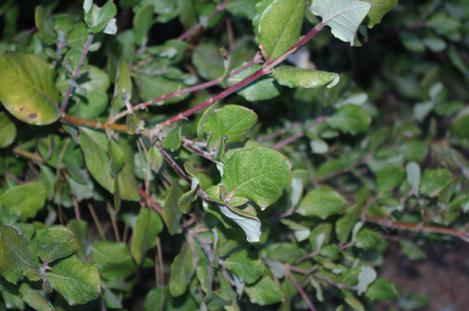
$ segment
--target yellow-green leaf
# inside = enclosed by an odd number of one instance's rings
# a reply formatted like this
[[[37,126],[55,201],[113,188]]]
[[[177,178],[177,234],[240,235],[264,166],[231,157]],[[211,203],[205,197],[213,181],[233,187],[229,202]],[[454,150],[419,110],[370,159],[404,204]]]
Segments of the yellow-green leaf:
[[[37,125],[46,125],[55,122],[59,117],[59,111],[57,107],[59,99],[59,94],[55,86],[54,75],[53,69],[41,58],[35,55],[29,54],[7,52],[0,55],[0,101],[9,112],[18,119],[30,124]]]

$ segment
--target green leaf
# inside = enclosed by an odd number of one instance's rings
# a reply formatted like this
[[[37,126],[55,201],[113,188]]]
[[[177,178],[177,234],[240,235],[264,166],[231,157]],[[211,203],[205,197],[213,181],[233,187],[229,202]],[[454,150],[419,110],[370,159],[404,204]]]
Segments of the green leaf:
[[[162,144],[164,148],[170,150],[168,151],[174,152],[181,148],[181,139],[182,127],[176,127],[172,129],[171,129],[164,138]]]
[[[367,111],[361,107],[354,105],[347,105],[343,107],[331,117],[327,119],[327,123],[333,128],[341,131],[347,133],[354,135],[366,132],[371,124],[371,118]]]
[[[132,84],[129,67],[128,63],[126,62],[124,58],[120,59],[117,73],[117,77],[114,91],[114,95],[111,106],[113,112],[117,112],[125,106],[126,100],[130,100],[132,96]]]
[[[239,197],[246,198],[254,202],[263,210],[279,199],[282,194],[285,187],[289,185],[290,177],[290,163],[282,154],[274,150],[262,147],[256,147],[245,149],[238,149],[233,151],[224,163],[224,172],[221,183],[225,189],[227,194],[225,198],[229,200],[234,197]]]
[[[340,76],[336,73],[307,69],[303,69],[290,66],[280,66],[273,70],[273,76],[277,82],[281,85],[286,86],[292,88],[316,88],[324,86],[331,88],[338,84],[340,80]]]
[[[115,34],[115,31],[109,31],[113,28],[109,26],[115,25],[115,19],[114,17],[117,13],[117,9],[112,0],[108,0],[102,7],[97,6],[92,0],[85,0],[83,4],[84,13],[84,19],[89,28],[89,32],[96,33],[103,31],[109,34]]]
[[[345,42],[349,42],[352,46],[354,44],[357,30],[363,20],[367,15],[371,7],[371,4],[358,0],[314,0],[312,3],[310,8],[312,12],[322,18],[322,24],[326,25],[330,27],[334,36],[339,39]]]
[[[59,118],[59,111],[57,107],[59,99],[59,94],[55,86],[54,71],[43,59],[35,55],[19,53],[6,52],[0,55],[0,101],[7,110],[14,116],[20,120],[33,125],[47,125],[53,123]]]
[[[0,278],[0,294],[3,301],[2,301],[5,307],[11,309],[25,310],[24,309],[24,301],[19,292],[16,286],[7,282],[4,278]]]
[[[251,129],[257,122],[257,115],[251,110],[241,106],[235,105],[227,105],[213,110],[207,110],[199,121],[198,128],[199,136],[203,136],[207,137],[210,148],[215,148],[223,143],[243,142]]]
[[[247,241],[251,243],[258,242],[260,241],[261,231],[261,223],[255,212],[252,208],[247,208],[243,210],[233,207],[220,205],[219,208],[222,214],[229,218],[237,224],[245,232]]]
[[[172,296],[177,297],[183,295],[186,291],[193,276],[195,271],[194,260],[192,251],[188,244],[184,244],[181,249],[179,254],[175,258],[171,265],[171,269],[169,285],[169,290]]]
[[[348,238],[354,227],[359,219],[361,210],[360,206],[355,206],[355,207],[348,209],[344,216],[341,217],[336,223],[335,230],[338,238],[341,243],[343,243],[347,242]]]
[[[35,24],[37,28],[39,36],[46,44],[51,45],[55,43],[57,34],[54,29],[54,20],[51,16],[49,12],[48,12],[41,6],[37,6],[35,12]]]
[[[371,7],[368,14],[368,22],[367,27],[372,28],[376,25],[380,23],[383,17],[387,14],[398,4],[399,0],[364,0],[367,2],[371,5]]]
[[[266,275],[255,284],[246,286],[245,290],[251,302],[263,306],[278,303],[282,300],[282,291],[270,275]]]
[[[139,91],[139,95],[142,101],[149,101],[169,93],[171,93],[185,87],[183,83],[158,76],[154,77],[149,77],[141,74],[135,76],[135,80],[137,87]],[[175,103],[179,102],[184,99],[188,96],[186,93],[185,95],[172,97],[172,98],[164,102],[166,104]],[[156,84],[159,87],[155,87]]]
[[[100,278],[98,270],[95,266],[82,260],[75,256],[71,256],[60,261],[55,265],[51,267],[51,271],[47,273],[47,279],[51,286],[65,298],[69,305],[84,304],[98,298],[100,293]]]
[[[12,187],[0,195],[0,205],[9,210],[11,214],[15,215],[24,220],[34,217],[45,205],[46,197],[46,190],[42,182],[39,181],[35,182],[31,182]]]
[[[68,256],[77,251],[79,247],[78,242],[75,238],[73,232],[62,226],[53,226],[53,227],[42,229],[37,231],[35,236],[31,243],[33,243],[31,247],[34,253],[45,263],[50,263],[54,261]]]
[[[16,137],[17,132],[16,125],[11,121],[9,117],[6,113],[0,112],[0,148],[4,148],[7,147],[12,144]]]
[[[87,167],[94,179],[103,187],[110,192],[114,194],[114,179],[111,167],[111,160],[108,153],[108,140],[105,134],[100,132],[84,128],[80,128],[80,133],[79,142],[84,154]],[[137,191],[137,183],[133,171],[133,153],[131,148],[124,138],[119,139],[119,145],[124,155],[124,166],[118,175],[119,194],[123,200],[134,201],[138,201],[140,197]]]
[[[400,185],[403,180],[405,176],[404,169],[399,165],[385,165],[377,174],[377,190],[381,193],[385,193],[391,191],[395,188]]]
[[[148,33],[153,23],[153,16],[154,12],[153,10],[153,6],[149,4],[141,7],[135,14],[133,20],[133,25],[134,25],[133,29],[136,43],[140,46],[146,46],[148,39]]]
[[[223,266],[239,278],[239,279],[247,284],[250,284],[255,282],[263,275],[264,271],[264,266],[259,258],[257,258],[254,254],[249,252],[246,250],[241,250],[231,255],[223,261]]]
[[[147,208],[142,208],[137,218],[132,238],[130,245],[130,251],[135,261],[139,266],[143,261],[144,257],[148,250],[154,247],[157,235],[161,232],[163,228],[163,224],[160,217],[154,212]]]
[[[224,60],[220,52],[218,47],[212,42],[205,42],[200,44],[196,47],[192,56],[192,62],[196,68],[198,73],[205,79],[209,80],[213,80],[222,77],[224,72]]]
[[[119,243],[108,241],[99,241],[92,244],[91,249],[91,258],[96,265],[100,272],[102,277],[108,280],[123,280],[135,272],[136,266],[131,257],[128,247],[125,243]]]
[[[0,225],[0,275],[8,281],[16,284],[19,279],[24,275],[31,279],[36,280],[40,279],[38,270],[39,266],[36,258],[29,251],[25,237],[16,229],[10,226]]]
[[[469,141],[469,130],[467,124],[469,124],[469,110],[468,108],[466,114],[457,117],[452,123],[450,128],[452,136],[453,136],[462,140],[464,140]]]
[[[422,260],[426,258],[426,253],[417,245],[413,242],[408,240],[400,240],[399,243],[402,253],[403,253],[411,260],[415,261]]]
[[[424,173],[421,181],[420,192],[425,195],[432,197],[436,197],[443,190],[453,181],[453,177],[450,171],[446,169],[440,168],[442,169],[427,169]]]
[[[306,9],[306,0],[261,0],[256,7],[256,14],[253,20],[254,27],[256,35],[256,39],[265,58],[269,60],[277,58],[287,51],[299,38],[302,25]]]
[[[366,293],[366,297],[373,301],[393,300],[397,298],[398,296],[398,292],[395,286],[391,283],[382,278],[378,278],[368,289]]]
[[[35,290],[30,287],[26,282],[20,285],[19,291],[23,300],[33,309],[39,311],[53,311],[55,310],[53,306],[46,298],[42,290]]]
[[[340,194],[335,191],[331,189],[322,188],[310,191],[302,200],[297,211],[300,214],[304,216],[315,216],[320,218],[325,219],[334,214],[339,214],[346,205],[346,201]]]
[[[241,89],[238,94],[243,97],[248,101],[252,102],[257,101],[263,101],[271,99],[280,95],[280,91],[278,85],[272,77],[264,77]],[[241,81],[249,76],[254,73],[261,68],[261,65],[254,65],[239,73],[229,78],[228,81],[229,85],[232,85]]]
[[[177,183],[173,182],[169,191],[165,199],[163,206],[163,212],[162,216],[170,234],[174,235],[175,234],[181,233],[182,230],[180,224],[180,220],[182,217],[182,213],[178,207],[179,198],[183,195],[183,191]]]

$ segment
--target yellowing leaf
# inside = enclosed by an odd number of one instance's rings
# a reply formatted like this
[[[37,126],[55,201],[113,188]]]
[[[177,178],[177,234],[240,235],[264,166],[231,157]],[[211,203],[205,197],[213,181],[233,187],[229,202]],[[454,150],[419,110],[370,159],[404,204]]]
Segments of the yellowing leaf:
[[[59,117],[59,111],[57,107],[59,99],[59,94],[55,86],[54,75],[53,69],[41,58],[35,55],[28,54],[8,52],[0,55],[0,101],[7,110],[14,116],[20,120],[33,125],[47,125],[56,121]]]
[[[315,88],[319,87],[326,86],[330,88],[334,87],[340,81],[340,77],[337,73],[315,70],[306,69],[302,69],[290,66],[280,66],[273,71],[273,76],[277,82],[282,85],[292,88],[300,87],[303,88]]]

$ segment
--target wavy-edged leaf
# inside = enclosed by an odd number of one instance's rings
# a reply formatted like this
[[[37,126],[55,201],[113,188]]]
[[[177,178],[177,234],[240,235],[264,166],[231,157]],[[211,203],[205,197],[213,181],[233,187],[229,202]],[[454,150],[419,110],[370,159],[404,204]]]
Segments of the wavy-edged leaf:
[[[322,18],[322,24],[326,25],[330,27],[334,36],[343,41],[348,42],[353,46],[358,28],[363,20],[367,15],[371,7],[369,3],[358,0],[314,0],[312,3],[310,8],[312,12]]]
[[[56,121],[59,117],[59,111],[57,107],[59,99],[59,94],[55,86],[54,73],[53,69],[41,58],[35,55],[12,52],[7,52],[0,55],[0,101],[7,110],[14,116],[20,120],[33,125],[47,125]]]
[[[299,38],[302,25],[306,9],[306,0],[261,0],[256,7],[256,14],[253,21],[257,41],[263,54],[266,59],[276,59],[288,50]]]

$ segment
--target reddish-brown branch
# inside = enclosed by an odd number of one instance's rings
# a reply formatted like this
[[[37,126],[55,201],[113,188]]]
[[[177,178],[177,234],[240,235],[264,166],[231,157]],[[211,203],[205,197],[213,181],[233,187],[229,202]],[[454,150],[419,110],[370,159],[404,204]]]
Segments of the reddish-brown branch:
[[[157,134],[161,129],[178,122],[182,120],[185,120],[189,117],[227,97],[232,94],[249,85],[253,82],[271,73],[274,68],[285,60],[299,48],[303,46],[318,34],[317,33],[325,26],[321,23],[320,23],[307,34],[298,41],[282,55],[276,59],[266,62],[263,67],[241,81],[231,86],[220,93],[187,110],[164,121],[154,127],[151,133],[153,135]]]
[[[109,129],[118,132],[130,134],[130,132],[126,125],[107,123],[96,120],[83,119],[75,116],[69,115],[63,115],[61,121],[62,119],[62,122],[71,124],[76,126],[80,126],[97,129]]]
[[[146,109],[150,106],[155,105],[159,103],[163,103],[168,100],[176,97],[180,97],[184,95],[207,89],[219,85],[222,81],[221,77],[214,80],[202,83],[182,89],[169,93],[148,101],[132,106],[128,109],[118,113],[111,117],[108,123],[113,123],[122,118],[137,111]],[[256,56],[254,59],[240,67],[240,68],[230,73],[230,77],[236,75],[242,72],[252,66],[260,62],[260,57]]]
[[[309,311],[316,311],[316,309],[314,306],[312,302],[302,287],[292,275],[290,271],[290,267],[286,265],[287,266],[284,266],[285,275],[290,281],[293,285],[298,291],[301,296],[308,307]]]
[[[408,223],[393,221],[387,218],[383,218],[370,216],[366,216],[365,219],[367,222],[376,224],[383,227],[400,230],[411,231],[421,233],[430,233],[446,235],[455,237],[463,240],[469,243],[469,232],[463,230],[459,230],[452,228],[430,225],[416,224]]]
[[[178,37],[179,40],[187,40],[200,30],[204,29],[204,25],[200,23],[198,23],[190,28]],[[206,22],[207,23],[211,20],[221,12],[224,11],[229,0],[225,0],[216,6],[215,10],[207,17]]]
[[[163,211],[162,208],[159,203],[154,200],[143,188],[139,188],[138,191],[140,195],[145,201],[145,202],[147,205],[148,206],[154,210],[159,214],[162,215]]]
[[[93,34],[89,34],[86,41],[82,51],[80,57],[79,61],[75,70],[72,74],[71,80],[67,89],[64,97],[61,104],[61,114],[64,114],[68,105],[69,101],[74,90],[76,86],[76,81],[80,75],[81,69],[84,64],[87,55],[91,46],[94,36]]]

